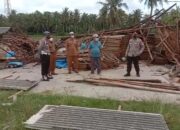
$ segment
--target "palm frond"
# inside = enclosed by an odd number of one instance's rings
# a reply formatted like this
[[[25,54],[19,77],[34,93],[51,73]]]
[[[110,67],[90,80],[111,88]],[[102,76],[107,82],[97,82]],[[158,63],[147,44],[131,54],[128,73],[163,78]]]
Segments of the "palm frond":
[[[120,8],[123,7],[126,9],[128,9],[128,5],[125,3],[122,3],[118,4],[118,8],[119,6]]]

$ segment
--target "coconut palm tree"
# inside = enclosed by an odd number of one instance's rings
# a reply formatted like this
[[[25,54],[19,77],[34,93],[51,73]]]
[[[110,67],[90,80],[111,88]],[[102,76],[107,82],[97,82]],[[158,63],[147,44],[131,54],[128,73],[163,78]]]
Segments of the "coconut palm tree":
[[[144,2],[145,5],[147,5],[147,7],[151,9],[150,16],[152,16],[154,8],[155,7],[159,6],[158,5],[158,4],[162,6],[165,1],[167,4],[168,0],[139,0],[140,2]]]
[[[142,17],[142,11],[139,9],[135,10],[133,12],[134,23],[136,24],[140,22]]]
[[[107,0],[104,2],[97,2],[103,6],[100,11],[100,16],[102,16],[108,20],[110,24],[110,25],[115,26],[113,25],[118,25],[120,20],[119,11],[120,9],[121,11],[123,7],[126,9],[128,9],[128,7],[126,3],[123,3],[123,0]]]

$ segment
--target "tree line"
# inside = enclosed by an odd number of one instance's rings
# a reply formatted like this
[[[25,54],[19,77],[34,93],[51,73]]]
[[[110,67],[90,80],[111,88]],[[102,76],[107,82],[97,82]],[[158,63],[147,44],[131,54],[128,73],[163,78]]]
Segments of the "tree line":
[[[149,15],[147,14],[143,15],[143,12],[139,9],[133,11],[133,12],[129,14],[125,11],[128,9],[128,4],[123,2],[123,0],[107,0],[104,2],[97,2],[103,6],[100,10],[98,15],[96,14],[91,14],[83,13],[82,15],[78,9],[76,9],[73,11],[69,10],[68,8],[64,8],[62,12],[49,12],[47,11],[42,13],[38,11],[33,12],[28,14],[24,13],[18,13],[14,10],[12,10],[11,14],[7,17],[0,15],[0,26],[10,26],[22,29],[24,31],[30,34],[41,34],[43,31],[48,30],[58,35],[66,35],[68,32],[73,31],[79,34],[90,33],[97,31],[99,31],[118,28],[126,28],[134,25],[140,22],[142,19],[147,17],[153,14],[154,9],[158,4],[158,2],[163,5],[163,2],[167,2],[167,0],[140,0],[140,2],[144,2],[145,5],[151,9],[151,13]],[[175,24],[174,19],[174,17],[178,16],[180,14],[180,10],[179,7],[176,11],[175,9],[168,13],[163,16],[162,19],[166,24]]]

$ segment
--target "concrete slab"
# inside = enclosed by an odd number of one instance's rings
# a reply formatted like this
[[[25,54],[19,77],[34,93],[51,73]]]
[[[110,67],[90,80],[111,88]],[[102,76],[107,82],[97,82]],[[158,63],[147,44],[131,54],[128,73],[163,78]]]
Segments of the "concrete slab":
[[[49,91],[53,93],[54,94],[59,94],[68,95],[79,96],[95,98],[107,99],[126,100],[136,100],[140,101],[145,100],[159,100],[166,103],[180,103],[180,95],[176,94],[170,94],[157,92],[153,92],[140,90],[129,89],[116,87],[107,86],[109,87],[100,86],[96,86],[87,84],[76,83],[72,83],[66,82],[66,80],[71,79],[82,79],[88,77],[100,77],[96,75],[90,75],[90,71],[83,71],[78,74],[73,73],[72,75],[67,74],[67,70],[65,69],[61,69],[63,70],[56,70],[56,72],[60,74],[56,76],[53,77],[55,78],[48,82],[40,82],[39,85],[31,90],[32,93],[40,93]],[[41,70],[40,66],[33,67],[33,64],[29,64],[23,68],[13,69],[1,70],[0,73],[0,78],[2,78],[12,74],[13,76],[8,79],[14,79],[18,77],[19,80],[27,80],[36,81],[41,80],[40,70]],[[140,79],[159,79],[166,83],[170,82],[167,80],[169,79],[167,75],[163,76],[154,76],[155,74],[165,72],[169,70],[162,66],[148,66],[144,64],[141,64],[141,75]],[[106,70],[102,72],[101,78],[105,78],[124,79],[123,75],[125,74],[126,70],[126,65],[121,65],[119,68],[110,70]],[[132,73],[132,77],[128,78],[138,79],[135,74],[135,72],[133,69]]]

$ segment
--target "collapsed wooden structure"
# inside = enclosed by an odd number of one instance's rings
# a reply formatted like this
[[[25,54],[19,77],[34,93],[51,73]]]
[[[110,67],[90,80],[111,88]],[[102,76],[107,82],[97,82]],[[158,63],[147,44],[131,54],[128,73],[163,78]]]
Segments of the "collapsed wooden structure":
[[[34,61],[35,50],[37,45],[37,43],[30,38],[28,36],[21,32],[9,27],[1,27],[0,30],[2,30],[0,34],[0,48],[1,52],[5,52],[2,54],[5,55],[10,50],[15,51],[16,55],[16,58],[21,60],[25,63],[29,63]],[[1,56],[1,59],[3,59],[6,57]]]
[[[104,32],[104,35],[120,35],[124,34],[129,35],[133,33],[134,32],[138,32],[140,37],[141,37],[145,44],[146,48],[146,49],[143,56],[144,58],[142,59],[150,59],[152,63],[155,62],[159,61],[159,57],[160,58],[164,59],[164,62],[172,62],[178,64],[180,63],[180,51],[179,32],[179,21],[177,22],[177,26],[169,26],[162,23],[161,22],[159,18],[164,14],[174,7],[177,4],[175,4],[166,10],[165,11],[161,10],[154,15],[142,21],[138,24],[130,29],[122,30],[116,30],[108,31]],[[122,41],[126,44],[127,40]]]
[[[140,38],[144,41],[146,48],[141,58],[141,59],[149,61],[154,64],[161,64],[172,63],[180,65],[180,51],[179,32],[179,28],[180,22],[178,21],[176,26],[169,26],[161,23],[159,18],[164,14],[174,7],[176,3],[166,10],[161,10],[152,16],[148,18],[143,20],[136,25],[127,29],[117,29],[98,32],[99,36],[100,34],[100,39],[104,46],[102,53],[102,69],[108,69],[118,67],[120,62],[120,58],[124,57],[128,42],[131,37],[132,33],[137,32]],[[34,61],[35,49],[38,44],[28,37],[22,33],[20,33],[15,30],[11,28],[1,28],[0,33],[0,50],[6,52],[5,46],[12,50],[16,52],[16,57],[22,60],[27,63]],[[88,54],[85,50],[85,52],[80,54],[79,60],[80,62],[79,66],[81,70],[88,70],[90,67],[90,59]],[[92,40],[91,35],[81,35],[77,37],[80,44],[84,38],[85,39]],[[1,30],[3,30],[2,32],[1,34]]]
[[[142,21],[138,24],[128,29],[119,29],[103,31],[98,33],[100,35],[100,39],[104,46],[103,50],[102,51],[102,63],[102,68],[106,69],[116,67],[118,67],[118,60],[120,61],[121,58],[125,56],[125,52],[128,44],[128,42],[134,32],[138,32],[139,36],[143,41],[146,47],[141,59],[146,60],[153,64],[164,64],[173,63],[177,65],[180,65],[180,49],[179,28],[180,22],[177,23],[177,26],[169,26],[164,24],[160,22],[160,17],[174,7],[177,4],[175,4],[166,10],[161,10],[152,16]],[[82,35],[79,39],[79,41],[82,41],[82,39],[88,39],[88,40],[93,39],[89,36],[85,36],[82,38]],[[83,56],[80,58],[84,58],[87,64],[89,63],[86,56],[85,58],[84,54],[80,54]],[[80,62],[80,68],[84,68],[84,62]],[[109,58],[107,58],[108,56],[109,54]],[[80,60],[83,61],[82,59]]]

